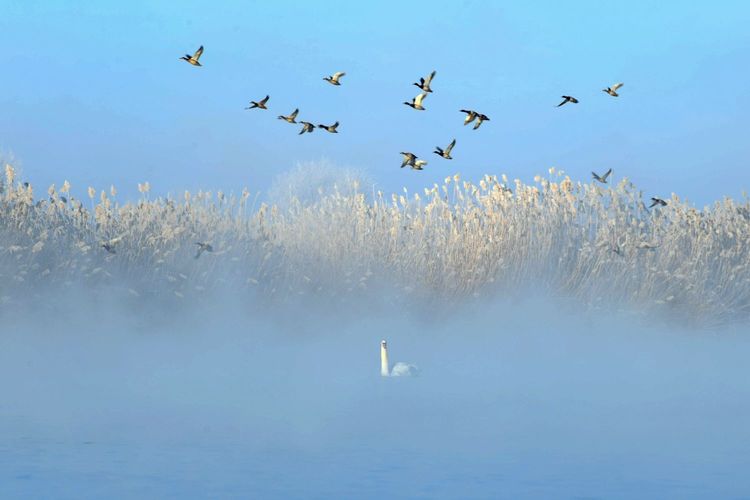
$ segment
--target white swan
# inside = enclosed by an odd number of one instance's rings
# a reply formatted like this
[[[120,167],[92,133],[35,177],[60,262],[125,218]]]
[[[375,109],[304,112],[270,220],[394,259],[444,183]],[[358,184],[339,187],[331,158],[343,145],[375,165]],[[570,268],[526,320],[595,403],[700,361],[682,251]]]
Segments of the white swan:
[[[416,376],[420,373],[418,367],[414,365],[402,362],[397,362],[389,371],[389,366],[387,346],[387,342],[384,340],[381,341],[381,376],[386,377],[390,376],[394,377],[403,376]]]

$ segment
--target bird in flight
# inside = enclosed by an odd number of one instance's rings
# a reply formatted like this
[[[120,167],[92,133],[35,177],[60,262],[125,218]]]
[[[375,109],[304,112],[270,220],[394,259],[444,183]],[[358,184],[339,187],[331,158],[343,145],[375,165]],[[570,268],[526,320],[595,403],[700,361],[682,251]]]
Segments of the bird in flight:
[[[203,252],[213,252],[213,248],[211,244],[210,243],[202,242],[195,242],[198,247],[197,252],[195,256],[195,260],[199,258]]]
[[[112,254],[116,254],[115,248],[114,247],[114,243],[110,242],[103,242],[102,244],[101,242],[101,247],[105,249],[108,253]]]
[[[193,55],[187,54],[179,59],[186,61],[192,65],[197,66],[202,66],[199,61],[199,59],[204,51],[204,47],[200,46]]]
[[[347,74],[344,72],[337,72],[333,74],[333,75],[322,78],[333,85],[339,86],[341,85],[340,81],[339,81],[341,77],[345,76]]]
[[[603,89],[603,92],[605,92],[611,96],[616,97],[620,96],[619,95],[616,91],[624,85],[623,83],[618,83],[614,85],[605,89]]]
[[[428,163],[427,161],[419,159],[418,159],[411,164],[411,168],[414,170],[423,170],[424,165],[427,165]]]
[[[339,122],[337,120],[333,125],[329,125],[319,124],[318,127],[323,129],[330,133],[338,133],[337,128],[339,126]]]
[[[435,75],[437,71],[432,71],[432,73],[425,78],[420,78],[419,83],[414,83],[412,84],[420,88],[423,92],[427,92],[431,93],[433,91],[430,87],[431,82]]]
[[[652,201],[651,205],[647,208],[652,208],[658,205],[659,206],[667,206],[667,202],[664,200],[660,198],[656,197],[652,197],[651,199]]]
[[[301,135],[307,132],[311,133],[315,130],[315,125],[309,122],[303,121],[300,122],[303,126],[301,130],[298,135]]]
[[[413,165],[416,160],[417,160],[417,156],[410,152],[403,152],[399,153],[404,157],[402,164],[401,163],[401,168],[403,168],[408,165]]]
[[[612,171],[611,167],[607,172],[602,175],[601,176],[594,172],[592,172],[592,178],[597,181],[604,184],[607,184],[607,179],[612,172]]]
[[[436,146],[434,153],[446,159],[447,159],[451,160],[452,158],[450,155],[451,152],[456,143],[456,139],[453,139],[451,143],[444,149],[441,148]]]
[[[470,123],[475,120],[476,117],[477,119],[478,113],[472,110],[467,110],[463,109],[459,111],[467,114],[464,121],[464,125],[466,125]]]
[[[266,105],[270,97],[268,94],[266,97],[259,101],[258,102],[254,101],[250,101],[251,106],[244,108],[247,109],[252,109],[257,108],[266,110],[268,109]]]
[[[412,99],[412,102],[404,102],[406,105],[411,107],[416,110],[425,110],[425,109],[422,105],[422,103],[424,99],[428,95],[424,92],[423,92],[419,94],[419,95]]]
[[[290,115],[286,116],[282,115],[278,116],[278,119],[280,119],[284,120],[289,123],[296,124],[296,118],[299,112],[299,109],[295,109]]]
[[[568,102],[576,104],[580,102],[575,97],[569,96],[561,96],[564,100],[559,104],[556,106],[558,107],[562,106]]]
[[[481,113],[477,113],[476,120],[477,120],[474,126],[473,127],[474,130],[478,129],[484,121],[489,121],[490,119],[489,117]]]

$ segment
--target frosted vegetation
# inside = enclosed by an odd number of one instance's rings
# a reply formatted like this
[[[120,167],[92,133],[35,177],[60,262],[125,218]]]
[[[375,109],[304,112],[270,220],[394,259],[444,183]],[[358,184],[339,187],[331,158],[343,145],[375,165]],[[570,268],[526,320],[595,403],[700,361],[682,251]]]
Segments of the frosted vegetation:
[[[747,267],[750,238],[750,204],[726,199],[700,211],[673,195],[666,206],[648,210],[640,191],[625,178],[613,186],[576,182],[551,168],[547,178],[536,177],[531,185],[487,175],[476,185],[454,176],[416,193],[383,194],[361,184],[351,173],[311,192],[303,170],[276,184],[276,203],[260,203],[247,189],[238,194],[199,191],[176,197],[153,197],[148,183],[138,186],[142,197],[136,202],[119,203],[115,188],[98,192],[88,187],[88,200],[71,197],[69,183],[50,187],[42,195],[16,178],[13,167],[6,166],[0,201],[0,307],[7,307],[39,294],[82,285],[88,290],[106,289],[108,294],[144,301],[154,297],[178,302],[219,292],[244,293],[279,303],[298,301],[302,297],[336,301],[367,297],[381,301],[428,300],[437,306],[534,290],[597,310],[636,310],[645,314],[672,315],[693,324],[712,325],[747,320],[750,309],[750,274]],[[209,242],[214,250],[196,258],[197,242]],[[107,242],[115,253],[103,249]]]

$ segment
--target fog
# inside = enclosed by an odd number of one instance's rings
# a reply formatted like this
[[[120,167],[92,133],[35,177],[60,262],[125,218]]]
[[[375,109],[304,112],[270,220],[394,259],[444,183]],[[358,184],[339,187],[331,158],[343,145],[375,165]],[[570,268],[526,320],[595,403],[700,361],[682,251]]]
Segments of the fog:
[[[180,306],[130,307],[90,291],[76,290],[52,300],[32,300],[12,312],[3,310],[0,360],[0,497],[277,498],[716,498],[748,494],[750,384],[746,372],[750,341],[740,328],[698,332],[629,313],[578,312],[575,305],[532,296],[500,297],[451,305],[405,302],[401,306],[366,300],[343,308],[302,302],[283,306],[235,296],[215,296]],[[419,378],[386,378],[379,375],[379,340],[388,339],[391,362],[405,361],[420,366]]]

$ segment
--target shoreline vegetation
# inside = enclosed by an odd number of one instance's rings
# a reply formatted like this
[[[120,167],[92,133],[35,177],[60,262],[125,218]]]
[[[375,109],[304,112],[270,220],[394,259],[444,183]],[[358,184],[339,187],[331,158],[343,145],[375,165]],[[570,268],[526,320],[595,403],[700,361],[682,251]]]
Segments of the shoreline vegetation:
[[[617,311],[628,309],[677,317],[687,324],[721,325],[744,321],[750,317],[750,202],[725,198],[700,211],[673,195],[666,205],[649,209],[640,191],[625,178],[613,185],[576,182],[552,168],[547,179],[536,175],[533,185],[487,174],[475,185],[454,175],[417,193],[364,193],[355,180],[304,203],[292,197],[284,206],[255,204],[246,188],[238,195],[200,191],[175,198],[151,197],[149,183],[139,185],[140,200],[120,203],[115,187],[105,192],[89,188],[84,200],[71,196],[67,180],[59,189],[51,185],[44,196],[15,178],[14,168],[7,164],[0,194],[0,309],[41,293],[77,286],[90,290],[118,290],[131,298],[165,298],[180,301],[217,292],[246,290],[258,298],[281,303],[312,296],[333,299],[374,295],[394,301],[417,298],[445,305],[481,297],[506,296],[520,290],[536,290],[572,301],[582,307]],[[212,251],[195,254],[199,243],[210,244]]]

